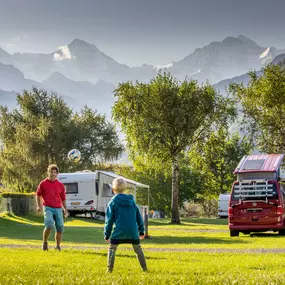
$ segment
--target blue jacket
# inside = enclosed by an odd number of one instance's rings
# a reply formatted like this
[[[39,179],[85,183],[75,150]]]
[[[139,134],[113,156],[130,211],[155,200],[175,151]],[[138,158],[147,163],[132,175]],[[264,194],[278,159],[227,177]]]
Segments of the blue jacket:
[[[105,238],[107,241],[110,237],[112,241],[122,242],[127,241],[131,242],[134,240],[139,240],[139,235],[144,235],[144,224],[139,210],[136,204],[132,195],[121,194],[117,194],[112,198],[107,207],[105,224],[104,233]],[[113,223],[115,226],[113,230]]]

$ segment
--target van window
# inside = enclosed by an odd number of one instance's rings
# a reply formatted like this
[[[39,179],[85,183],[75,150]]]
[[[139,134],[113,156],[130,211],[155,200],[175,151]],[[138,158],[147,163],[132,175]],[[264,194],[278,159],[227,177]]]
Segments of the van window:
[[[109,184],[104,183],[103,186],[102,197],[113,197],[114,195],[113,191],[112,190],[112,186]]]
[[[65,183],[66,194],[78,194],[78,183]]]
[[[269,199],[278,199],[278,195],[277,188],[275,183],[268,183],[267,186],[267,192],[266,189],[266,185],[265,181],[260,183],[253,184],[249,183],[235,184],[234,187],[231,198],[231,200],[237,200],[241,199],[246,201],[247,200],[266,200],[266,196]]]

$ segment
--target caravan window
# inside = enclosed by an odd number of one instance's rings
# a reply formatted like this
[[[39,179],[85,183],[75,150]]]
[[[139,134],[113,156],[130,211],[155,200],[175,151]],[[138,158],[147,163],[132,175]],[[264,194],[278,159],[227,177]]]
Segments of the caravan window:
[[[78,194],[78,183],[66,183],[64,184],[66,189],[66,194]]]
[[[102,197],[110,197],[114,196],[114,193],[113,193],[111,184],[107,184],[105,183],[104,182],[103,187]]]

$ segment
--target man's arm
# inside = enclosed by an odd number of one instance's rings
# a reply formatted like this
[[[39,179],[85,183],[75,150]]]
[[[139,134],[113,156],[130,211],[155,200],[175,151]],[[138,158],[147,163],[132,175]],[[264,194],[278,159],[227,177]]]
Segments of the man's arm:
[[[69,215],[68,210],[67,212],[66,197],[65,191],[65,187],[62,183],[62,191],[60,196],[61,196],[62,203],[62,207],[65,214],[66,219]]]
[[[40,183],[37,189],[36,194],[36,198],[37,210],[38,212],[42,212],[42,198],[41,198],[43,193],[42,192],[42,184]]]
[[[36,195],[36,199],[37,209],[38,212],[42,212],[42,205],[41,196]]]
[[[62,201],[63,210],[66,211],[67,209],[66,200]]]

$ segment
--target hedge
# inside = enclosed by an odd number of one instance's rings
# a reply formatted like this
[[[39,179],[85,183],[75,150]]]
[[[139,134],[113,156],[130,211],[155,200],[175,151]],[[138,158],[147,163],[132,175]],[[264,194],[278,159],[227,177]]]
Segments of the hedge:
[[[36,193],[28,193],[12,192],[4,192],[0,194],[1,197],[4,198],[28,198],[36,195],[34,194]]]

